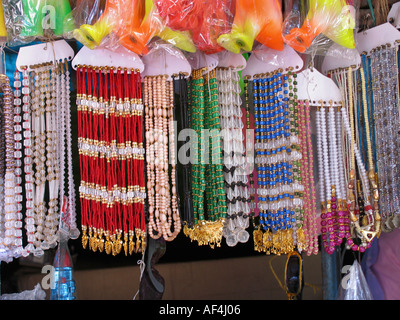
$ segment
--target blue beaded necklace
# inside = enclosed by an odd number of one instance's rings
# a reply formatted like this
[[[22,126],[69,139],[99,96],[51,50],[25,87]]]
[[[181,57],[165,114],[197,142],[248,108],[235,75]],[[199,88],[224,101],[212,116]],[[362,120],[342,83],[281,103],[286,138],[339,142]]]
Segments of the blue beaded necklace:
[[[290,115],[289,105],[287,75],[282,75],[280,71],[257,77],[253,80],[255,112],[256,140],[258,148],[256,148],[256,156],[259,159],[257,168],[259,189],[260,215],[260,223],[263,230],[276,233],[282,230],[290,229],[294,220],[291,216],[296,212],[287,204],[283,206],[283,201],[295,198],[293,194],[283,187],[293,184],[293,179],[292,164],[287,160],[291,153],[291,146],[286,144],[286,139],[290,138],[292,128],[290,121]]]
[[[365,73],[366,85],[367,105],[371,136],[372,150],[374,160],[375,168],[374,168],[377,173],[377,155],[376,151],[375,130],[374,110],[373,93],[371,86],[372,82],[371,74],[372,76],[371,63],[371,59],[364,54],[361,54],[363,67]]]

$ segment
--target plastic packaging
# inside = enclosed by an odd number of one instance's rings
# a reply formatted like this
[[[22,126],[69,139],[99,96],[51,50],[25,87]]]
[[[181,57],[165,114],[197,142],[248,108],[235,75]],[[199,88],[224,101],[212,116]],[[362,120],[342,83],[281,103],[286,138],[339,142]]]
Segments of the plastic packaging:
[[[0,3],[0,43],[8,42],[7,41],[7,32],[5,23],[4,12],[3,6],[1,2]]]
[[[210,0],[208,1],[203,1],[202,14],[199,23],[199,25],[196,29],[192,30],[193,41],[198,49],[208,54],[220,52],[225,49],[218,44],[218,37],[223,34],[230,33],[235,11],[233,0]]]
[[[350,3],[343,0],[308,0],[308,9],[307,14],[301,26],[292,28],[284,37],[284,41],[298,52],[305,52],[313,44],[313,47],[326,46],[326,40],[318,43],[313,43],[317,36],[322,35],[342,46],[351,49],[355,48],[354,30],[356,26],[355,9],[352,2]],[[289,16],[285,19],[283,30],[287,30],[296,18],[296,13],[287,15]]]
[[[0,296],[0,300],[45,300],[46,296],[46,292],[42,289],[40,283],[36,284],[33,290],[26,290],[20,293],[4,294]]]
[[[352,266],[348,269],[349,273],[344,276],[341,282],[340,287],[338,291],[338,300],[373,300],[373,298],[361,267],[357,260],[355,260]]]
[[[63,22],[66,15],[72,10],[68,0],[2,0],[6,28],[7,34],[7,46],[17,46],[23,44],[29,43],[36,40],[59,38],[63,36],[64,30]]]
[[[249,59],[249,63],[251,68],[256,72],[260,73],[269,72],[279,69],[288,70],[289,67],[293,67],[293,71],[300,71],[304,64],[303,60],[295,50],[289,46],[285,45],[283,50],[279,51],[271,49],[259,44],[253,48],[252,53]],[[267,69],[265,65],[269,66]]]
[[[65,16],[63,26],[64,24],[64,38],[70,39],[74,38],[74,33],[75,29],[79,29],[82,25],[86,24],[91,25],[95,24],[99,19],[103,12],[106,4],[106,0],[77,0],[73,6],[71,12]]]
[[[56,36],[57,37],[63,36],[64,29],[63,25],[65,16],[70,13],[71,7],[68,0],[21,0],[23,11],[22,29],[21,30],[19,36],[23,38],[36,38]]]
[[[123,32],[119,37],[119,43],[130,50],[138,54],[144,55],[148,53],[149,49],[147,46],[152,38],[156,36],[167,42],[172,44],[178,48],[190,52],[195,52],[196,49],[191,38],[191,34],[186,31],[176,31],[166,26],[164,21],[161,17],[156,6],[154,4],[153,0],[144,0],[145,8],[143,20],[139,26],[124,24]]]
[[[218,53],[224,50],[217,42],[219,36],[226,33],[230,32],[234,17],[235,7],[235,0],[193,0],[189,1],[185,0],[155,0],[155,4],[158,10],[160,15],[164,20],[166,25],[173,30],[188,31],[192,34],[193,41],[197,49],[208,54]]]
[[[143,55],[148,53],[148,45],[151,39],[156,36],[174,45],[183,50],[190,51],[195,51],[195,47],[192,41],[190,33],[178,31],[174,31],[167,27],[158,12],[152,0],[107,0],[104,9],[98,19],[93,23],[91,19],[85,23],[75,21],[76,28],[73,33],[73,37],[86,46],[92,49],[99,46],[105,47],[112,50],[118,45],[122,45],[136,54]],[[73,10],[72,16],[79,17],[80,8],[86,8],[90,7],[87,3],[83,2]],[[92,15],[96,15],[93,11],[94,5],[91,10]],[[69,20],[74,19],[69,16]],[[108,35],[109,37],[105,40]]]
[[[7,33],[7,46],[13,46],[18,45],[24,43],[22,39],[19,38],[19,35],[23,26],[23,8],[21,0],[13,0],[5,1],[7,0],[2,0],[2,4],[4,13],[5,24]]]
[[[198,0],[154,0],[154,5],[156,6],[159,13],[162,18],[167,26],[174,30],[185,31],[192,30],[196,28],[199,23],[199,19],[201,12],[201,2]],[[200,0],[205,1],[207,0]]]
[[[227,50],[236,53],[243,51],[251,52],[254,42],[257,41],[270,48],[277,50],[283,50],[284,44],[282,33],[282,24],[283,20],[282,13],[281,2],[277,0],[236,0],[235,15],[231,30],[231,32],[219,36],[218,43]]]
[[[161,74],[166,75],[171,79],[173,75],[182,74],[190,75],[192,70],[191,66],[188,60],[182,52],[174,46],[168,43],[160,41],[153,41],[149,47],[149,52],[142,59],[145,66],[144,70],[141,74],[143,78],[147,76],[156,76]]]
[[[287,35],[293,28],[299,28],[301,27],[301,23],[304,19],[304,13],[305,11],[302,4],[301,0],[285,0],[284,5],[283,28],[283,35]]]
[[[50,300],[76,300],[76,290],[74,277],[73,272],[73,268],[72,259],[68,247],[68,234],[62,231],[58,234],[60,234],[60,240],[59,244],[54,261],[53,265],[54,269],[54,275],[52,280],[54,286],[51,290]]]
[[[104,9],[100,8],[100,4],[97,0],[94,4],[91,0],[82,0],[73,11],[73,15],[78,19],[75,23],[78,27],[73,31],[73,36],[84,45],[91,49],[92,49],[100,45],[104,38],[113,32],[120,36],[123,24],[134,25],[139,26],[143,9],[140,5],[141,1],[139,0],[107,0]],[[80,13],[82,8],[86,8],[91,14],[85,22],[78,20]],[[98,19],[93,19],[93,16],[99,16]]]

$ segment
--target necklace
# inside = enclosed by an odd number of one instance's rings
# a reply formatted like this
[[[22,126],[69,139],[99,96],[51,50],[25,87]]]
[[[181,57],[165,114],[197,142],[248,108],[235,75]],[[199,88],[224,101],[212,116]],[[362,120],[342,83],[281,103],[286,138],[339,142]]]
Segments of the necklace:
[[[56,214],[59,211],[57,206],[59,193],[58,192],[59,185],[58,178],[58,166],[56,153],[57,145],[57,136],[55,124],[55,83],[54,70],[55,66],[52,66],[51,69],[46,69],[45,86],[46,107],[45,110],[46,132],[46,160],[48,189],[49,193],[48,209],[48,213],[45,219],[45,227],[44,231],[45,237],[44,241],[41,246],[44,250],[53,247],[57,244],[57,238],[55,234],[57,229],[58,222]]]
[[[285,134],[289,140],[291,148],[291,155],[294,156],[292,173],[294,182],[294,192],[293,204],[295,207],[295,220],[290,218],[291,223],[295,222],[293,225],[293,231],[294,243],[296,244],[299,251],[303,251],[306,247],[304,216],[305,215],[304,200],[306,183],[310,175],[305,175],[306,179],[302,179],[303,172],[307,172],[307,163],[303,161],[302,146],[300,140],[299,115],[299,111],[297,93],[297,73],[293,72],[291,66],[288,70],[288,75],[284,77],[284,80],[288,82],[288,86],[289,90],[288,97],[289,108],[291,120],[289,128],[291,134],[288,132]]]
[[[316,199],[314,175],[314,171],[313,148],[311,138],[311,128],[310,107],[308,99],[304,101],[299,100],[300,125],[299,128],[301,135],[302,164],[301,167],[303,168],[301,177],[304,187],[304,192],[303,196],[304,204],[304,221],[305,241],[306,243],[305,248],[307,255],[316,254],[318,253],[318,234],[316,216]]]
[[[370,131],[370,127],[367,100],[367,96],[365,80],[365,76],[363,67],[361,67],[360,72],[362,84],[361,83],[362,91],[362,100],[364,116],[366,135],[367,144],[368,166],[369,169],[368,174],[370,185],[372,189],[372,194],[370,198],[370,203],[374,212],[374,217],[375,221],[380,221],[381,219],[379,211],[379,192],[377,183],[378,179],[377,175],[375,172],[374,158],[373,153],[371,140],[372,136]],[[375,230],[377,231],[376,235],[379,236],[380,230],[380,225],[379,230]],[[375,229],[377,228],[374,226]]]
[[[179,118],[177,125],[177,130],[181,133],[188,133],[185,137],[184,144],[178,138],[178,150],[188,150],[184,153],[186,154],[180,153],[179,162],[177,165],[182,170],[176,170],[182,172],[183,178],[183,191],[180,192],[179,201],[181,207],[184,229],[188,226],[193,229],[194,222],[192,192],[192,165],[190,158],[189,148],[185,149],[190,145],[190,137],[189,130],[190,132],[189,115],[190,113],[188,101],[188,83],[186,78],[187,74],[180,73],[180,74],[172,76],[174,89],[174,93],[178,93],[178,99],[173,100],[178,104],[174,109],[175,111],[179,110],[175,117]]]
[[[382,215],[382,230],[386,232],[392,231],[395,227],[400,225],[398,222],[399,187],[393,183],[399,176],[396,168],[398,163],[398,146],[397,139],[399,128],[398,121],[399,117],[398,104],[398,81],[397,56],[398,46],[393,47],[385,46],[383,47],[374,49],[371,54],[371,71],[374,112],[376,137],[377,170],[379,182],[379,195],[380,211]]]
[[[73,169],[71,118],[70,87],[70,74],[68,62],[69,61],[65,60],[59,63],[59,68],[55,69],[53,74],[55,78],[53,81],[53,94],[55,94],[54,100],[57,101],[58,96],[61,110],[55,109],[55,115],[60,121],[55,120],[58,126],[56,131],[58,139],[58,144],[54,147],[59,149],[58,167],[56,167],[56,177],[58,177],[59,185],[60,210],[64,216],[59,224],[63,227],[66,220],[67,229],[71,239],[77,239],[80,233],[77,227],[76,220],[76,196]],[[64,189],[65,181],[65,169],[67,172],[67,190]]]
[[[0,130],[0,172],[0,249],[1,247],[0,260],[8,261],[10,260],[8,251],[4,244],[5,230],[5,187],[4,189],[5,181],[5,154],[6,150],[5,137],[5,133],[3,129],[4,128],[5,120],[2,115],[0,118],[0,122],[2,130]],[[0,104],[3,116],[3,108],[4,104],[3,100],[0,100],[1,104]]]
[[[321,208],[321,223],[322,243],[324,248],[327,253],[332,254],[334,251],[334,222],[331,210],[331,194],[335,196],[334,189],[331,189],[330,171],[329,158],[328,143],[326,121],[326,113],[324,105],[321,102],[321,106],[317,112],[317,119],[320,118],[317,122],[318,145],[319,163],[320,182],[319,186],[320,190]]]
[[[241,106],[239,79],[239,74],[231,69],[216,68],[216,76],[218,83],[220,115],[221,133],[224,157],[224,169],[225,191],[227,195],[227,217],[224,228],[224,233],[228,246],[235,246],[239,241],[243,243],[247,242],[249,235],[245,229],[249,226],[249,220],[250,208],[248,201],[250,195],[247,186],[247,181],[245,173],[244,148],[243,142],[244,138],[242,130],[243,129]]]
[[[175,130],[173,126],[173,110],[174,106],[173,87],[173,81],[167,81],[167,76],[155,76],[157,77],[145,78],[145,96],[147,97],[146,118],[146,132],[148,143],[146,143],[146,151],[148,155],[148,162],[147,169],[149,180],[148,184],[149,194],[149,223],[148,227],[150,236],[155,239],[162,237],[167,241],[173,241],[181,230],[180,216],[178,210],[178,204],[176,182],[176,162],[174,140],[175,142]],[[171,145],[168,151],[168,143]],[[171,165],[171,175],[169,172]]]
[[[4,234],[0,240],[1,260],[9,262],[14,258],[14,251],[16,247],[16,236],[15,223],[17,219],[17,209],[15,203],[15,172],[14,149],[13,118],[13,108],[12,103],[13,99],[13,95],[8,77],[5,75],[0,75],[0,83],[3,96],[4,129],[5,145],[5,159],[4,182],[4,217],[3,219],[5,228],[4,229]]]
[[[297,99],[296,91],[293,86],[295,77],[291,74],[284,74],[282,69],[269,74],[255,76],[253,80],[255,120],[256,130],[256,163],[258,167],[258,193],[261,227],[264,231],[263,238],[263,250],[268,254],[284,254],[293,251],[296,245],[301,249],[304,245],[304,235],[302,227],[303,202],[302,197],[303,188],[300,176],[300,166],[301,154],[298,135],[298,119],[296,107]]]
[[[34,243],[36,248],[40,248],[45,237],[45,227],[44,225],[47,211],[47,207],[45,201],[46,175],[45,169],[46,157],[45,153],[46,143],[46,137],[45,133],[46,129],[45,114],[45,99],[46,73],[47,65],[41,65],[36,68],[37,71],[35,77],[35,95],[37,98],[36,103],[37,101],[33,123],[35,128],[35,149],[34,153],[35,173],[35,209],[36,239]],[[44,249],[48,249],[48,245],[45,241],[44,245]]]
[[[190,85],[190,95],[191,125],[197,136],[197,143],[195,143],[193,150],[195,155],[193,158],[193,176],[192,185],[194,216],[194,224],[193,228],[185,227],[183,232],[192,240],[198,241],[199,245],[208,245],[212,248],[219,247],[222,239],[222,233],[227,213],[226,194],[224,188],[224,183],[220,129],[221,129],[218,102],[218,88],[215,70],[211,70],[205,76],[202,69],[192,71]]]
[[[23,250],[22,231],[22,185],[22,140],[21,111],[22,99],[20,98],[22,93],[20,89],[22,84],[20,80],[20,74],[17,70],[14,74],[14,86],[17,90],[14,90],[14,132],[15,130],[14,139],[15,140],[14,147],[15,169],[15,185],[16,219],[15,225],[16,233],[16,243],[15,256],[17,257],[21,255]]]
[[[146,195],[144,183],[144,151],[142,139],[142,129],[143,109],[139,73],[135,70],[130,70],[119,68],[101,68],[90,66],[78,66],[77,75],[78,145],[80,157],[81,181],[79,191],[81,204],[82,244],[85,249],[88,244],[92,251],[104,251],[115,256],[124,250],[125,255],[143,251],[146,247],[144,213],[144,200]]]
[[[342,75],[346,82],[344,85],[344,92],[348,94],[348,107],[341,107],[343,125],[349,141],[350,149],[349,158],[347,166],[349,168],[347,204],[351,226],[349,232],[346,231],[347,247],[355,251],[359,250],[363,252],[370,247],[371,242],[379,231],[380,227],[380,217],[377,211],[373,212],[371,204],[375,201],[371,196],[370,189],[370,184],[358,145],[356,144],[354,120],[353,97],[353,73],[352,68],[348,68],[347,75],[343,74]],[[357,208],[358,203],[356,203],[357,195],[356,184],[356,169],[360,178],[360,186],[358,192],[358,198],[362,197],[363,201],[361,209],[365,215],[365,219],[361,222],[360,220]],[[369,166],[373,168],[372,157],[369,158]],[[368,141],[371,137],[367,133],[367,145],[372,146]],[[367,120],[364,116],[366,122],[365,127],[369,126]],[[372,156],[371,149],[367,153]],[[348,108],[350,115],[346,114]],[[365,99],[363,99],[364,106],[365,108]],[[376,188],[373,182],[372,187]],[[352,239],[357,239],[357,243]]]
[[[247,184],[249,195],[248,201],[250,209],[250,216],[252,220],[254,229],[253,232],[254,250],[260,252],[262,251],[263,245],[263,234],[260,229],[260,225],[257,220],[258,220],[258,212],[256,215],[257,204],[254,174],[254,136],[253,131],[251,128],[251,115],[252,111],[250,109],[251,104],[249,90],[251,85],[251,81],[249,81],[249,77],[246,77],[243,79],[244,83],[244,90],[246,118],[246,136],[245,140],[246,150],[246,172],[248,176],[248,182]]]
[[[35,251],[34,243],[35,239],[35,232],[36,230],[34,220],[34,194],[35,188],[33,170],[33,136],[32,131],[33,127],[32,122],[32,101],[35,93],[33,89],[33,72],[32,74],[32,78],[25,67],[22,72],[23,80],[23,87],[22,92],[24,96],[23,99],[23,117],[24,121],[23,125],[24,131],[23,138],[24,136],[24,165],[25,187],[26,202],[25,227],[27,234],[27,244],[22,253],[24,257],[28,256],[30,253]]]

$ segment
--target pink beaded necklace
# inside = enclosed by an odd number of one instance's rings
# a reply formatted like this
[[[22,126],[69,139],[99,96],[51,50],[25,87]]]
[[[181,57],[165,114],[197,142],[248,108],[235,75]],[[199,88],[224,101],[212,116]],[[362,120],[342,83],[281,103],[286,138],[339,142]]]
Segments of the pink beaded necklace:
[[[318,253],[318,234],[316,218],[316,202],[315,185],[313,168],[314,166],[312,140],[311,142],[310,108],[308,99],[304,101],[300,100],[298,101],[300,120],[300,132],[302,157],[301,162],[301,169],[302,167],[301,175],[304,188],[303,198],[304,204],[304,228],[306,240],[306,244],[305,248],[307,255],[316,254]]]

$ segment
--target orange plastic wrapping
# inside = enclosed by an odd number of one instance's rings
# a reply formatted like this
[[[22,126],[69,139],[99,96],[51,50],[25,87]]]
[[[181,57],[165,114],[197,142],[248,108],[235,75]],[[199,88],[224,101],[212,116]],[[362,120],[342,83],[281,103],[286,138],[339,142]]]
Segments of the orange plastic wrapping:
[[[152,0],[106,0],[105,7],[98,19],[93,23],[75,23],[76,27],[73,33],[73,37],[86,46],[92,49],[96,47],[101,46],[112,48],[115,44],[114,37],[117,43],[138,54],[142,55],[148,53],[148,45],[152,38],[156,36],[172,44],[181,49],[194,52],[195,47],[188,32],[174,31],[167,27],[158,12]],[[81,6],[86,5],[84,0],[82,0]],[[78,6],[72,11],[79,11]],[[80,12],[75,12],[76,17]]]
[[[284,47],[284,43],[282,33],[282,26],[283,20],[281,2],[277,0],[236,0],[235,15],[231,30],[231,32],[219,36],[218,42],[221,46],[230,51],[236,53],[243,51],[248,52],[252,50],[255,40],[270,48],[281,51]]]
[[[308,0],[308,11],[305,19],[300,28],[293,28],[284,37],[284,41],[298,52],[305,52],[312,45],[314,40],[318,35],[323,34],[329,39],[344,47],[351,49],[355,49],[354,31],[356,23],[354,13],[355,12],[354,7],[344,0]],[[320,47],[324,44],[320,42],[315,45]]]
[[[164,20],[167,26],[174,30],[186,31],[190,32],[194,43],[197,49],[208,54],[216,53],[225,49],[218,44],[218,37],[223,34],[230,32],[235,12],[235,0],[155,0],[155,4],[160,14]]]
[[[144,15],[140,24],[124,25],[122,35],[119,36],[119,42],[126,48],[139,54],[144,54],[148,53],[148,44],[151,39],[156,36],[174,45],[178,48],[190,52],[197,51],[194,45],[189,32],[183,31],[175,31],[166,26],[157,9],[153,2],[155,0],[144,0],[145,8]]]
[[[107,0],[103,11],[97,20],[92,24],[88,23],[84,23],[74,30],[74,37],[80,42],[91,49],[100,46],[104,38],[113,32],[118,36],[124,35],[122,33],[123,29],[132,26],[139,26],[143,15],[143,9],[141,5],[142,1],[140,0]],[[81,5],[88,6],[87,2],[82,1]],[[79,7],[75,7],[74,11],[79,10]]]

